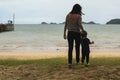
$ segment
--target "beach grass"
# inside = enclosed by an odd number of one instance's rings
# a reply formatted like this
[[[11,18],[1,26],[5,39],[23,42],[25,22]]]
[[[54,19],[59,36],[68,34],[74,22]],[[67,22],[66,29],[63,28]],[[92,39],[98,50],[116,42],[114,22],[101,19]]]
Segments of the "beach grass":
[[[16,60],[14,59],[0,60],[0,72],[3,74],[0,77],[3,80],[11,80],[9,79],[16,80],[119,80],[120,78],[120,57],[97,57],[95,58],[91,58],[90,61],[90,66],[87,66],[79,64],[77,65],[75,61],[75,59],[73,59],[73,62],[72,69],[68,69],[67,60],[67,58],[53,58],[47,59],[29,60]]]
[[[28,64],[41,64],[39,65],[43,64],[47,64],[47,65],[51,64],[55,64],[60,63],[58,64],[65,63],[66,63],[67,59],[63,58],[51,58],[49,59],[43,59],[29,60],[23,60],[11,59],[7,59],[3,60],[5,59],[1,60],[0,61],[0,65],[10,66],[14,66]]]
[[[10,59],[0,60],[0,65],[4,65],[13,66],[17,65],[30,64],[47,64],[47,65],[51,64],[55,65],[53,64],[67,64],[67,58],[51,58],[47,59],[43,59],[29,60],[24,60]],[[91,58],[90,60],[91,66],[102,65],[120,65],[120,57],[98,57],[96,58]],[[73,66],[75,62],[75,59],[73,59]]]

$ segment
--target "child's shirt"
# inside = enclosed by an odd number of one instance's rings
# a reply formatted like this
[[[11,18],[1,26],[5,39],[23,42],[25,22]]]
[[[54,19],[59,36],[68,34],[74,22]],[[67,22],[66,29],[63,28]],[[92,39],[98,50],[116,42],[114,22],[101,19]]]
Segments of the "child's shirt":
[[[83,40],[82,38],[82,53],[90,53],[90,47],[89,49],[90,40],[88,38],[84,38]]]

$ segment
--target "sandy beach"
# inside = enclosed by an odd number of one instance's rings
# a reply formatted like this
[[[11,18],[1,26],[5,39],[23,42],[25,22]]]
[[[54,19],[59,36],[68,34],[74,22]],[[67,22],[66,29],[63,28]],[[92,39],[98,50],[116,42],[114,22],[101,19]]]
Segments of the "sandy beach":
[[[0,59],[13,59],[24,60],[39,59],[53,58],[62,57],[67,57],[67,52],[65,53],[61,53],[63,52],[57,53],[58,52],[54,53],[56,52],[52,53],[50,53],[46,52],[48,53],[34,52],[0,52]],[[91,52],[90,57],[120,57],[120,52],[104,52],[98,51],[100,52]],[[73,57],[75,57],[75,53],[73,53]]]
[[[119,52],[92,52],[91,55],[90,55],[93,62],[92,63],[89,67],[83,67],[85,66],[80,64],[78,65],[73,64],[73,69],[69,70],[67,66],[67,53],[47,53],[23,52],[1,52],[0,55],[0,59],[4,61],[5,60],[5,62],[2,62],[6,64],[7,64],[7,62],[6,60],[15,59],[15,62],[17,59],[19,63],[19,60],[28,60],[29,63],[29,60],[42,59],[46,59],[46,57],[49,61],[45,61],[44,63],[38,63],[42,60],[32,62],[31,64],[24,64],[24,63],[19,65],[13,66],[15,65],[10,66],[6,65],[0,65],[0,80],[119,80],[120,78],[120,69],[119,60],[120,56]],[[60,58],[56,59],[58,57],[66,57],[64,58],[66,61],[59,60],[59,59]],[[56,58],[54,59],[48,59],[49,58]],[[12,64],[11,60],[9,64]],[[110,66],[109,65],[109,64],[114,64]],[[104,61],[101,60],[104,59]],[[75,58],[75,53],[74,56]],[[13,63],[14,65],[14,60]],[[107,60],[107,64],[106,62]],[[56,61],[57,60],[59,61]]]
[[[45,53],[31,52],[3,52],[1,53],[0,54],[0,59],[12,59],[25,60],[38,59],[44,59],[49,58],[62,57],[66,57],[66,54],[62,54],[58,53],[60,54],[56,53]]]

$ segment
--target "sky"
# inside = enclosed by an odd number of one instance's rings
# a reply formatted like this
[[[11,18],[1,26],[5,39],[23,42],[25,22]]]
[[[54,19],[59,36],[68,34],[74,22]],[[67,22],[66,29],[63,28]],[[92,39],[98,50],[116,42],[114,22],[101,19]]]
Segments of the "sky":
[[[7,23],[8,20],[12,20],[13,14],[15,14],[15,23],[18,24],[40,24],[41,22],[45,22],[49,23],[53,22],[60,23],[64,22],[65,20],[66,15],[71,11],[74,4],[80,4],[82,7],[82,12],[86,15],[82,15],[82,20],[85,22],[93,21],[97,23],[104,24],[110,20],[116,18],[120,18],[120,0],[0,0],[0,23]]]

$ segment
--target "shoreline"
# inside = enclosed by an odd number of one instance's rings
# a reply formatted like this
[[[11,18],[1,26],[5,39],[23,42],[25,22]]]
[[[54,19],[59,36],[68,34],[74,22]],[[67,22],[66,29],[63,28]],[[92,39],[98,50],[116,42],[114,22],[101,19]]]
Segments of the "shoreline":
[[[67,58],[67,54],[68,56],[67,52],[55,52],[53,53],[49,52],[43,53],[45,52],[0,52],[0,59],[2,60],[6,59],[10,59],[25,60],[30,60],[39,59],[43,59],[54,58],[63,57]],[[101,57],[120,57],[120,53],[119,55],[120,52],[104,52],[100,51],[98,52],[91,52],[90,55],[91,58],[95,58],[98,57],[96,58]],[[73,57],[75,58],[75,53],[73,53]]]

